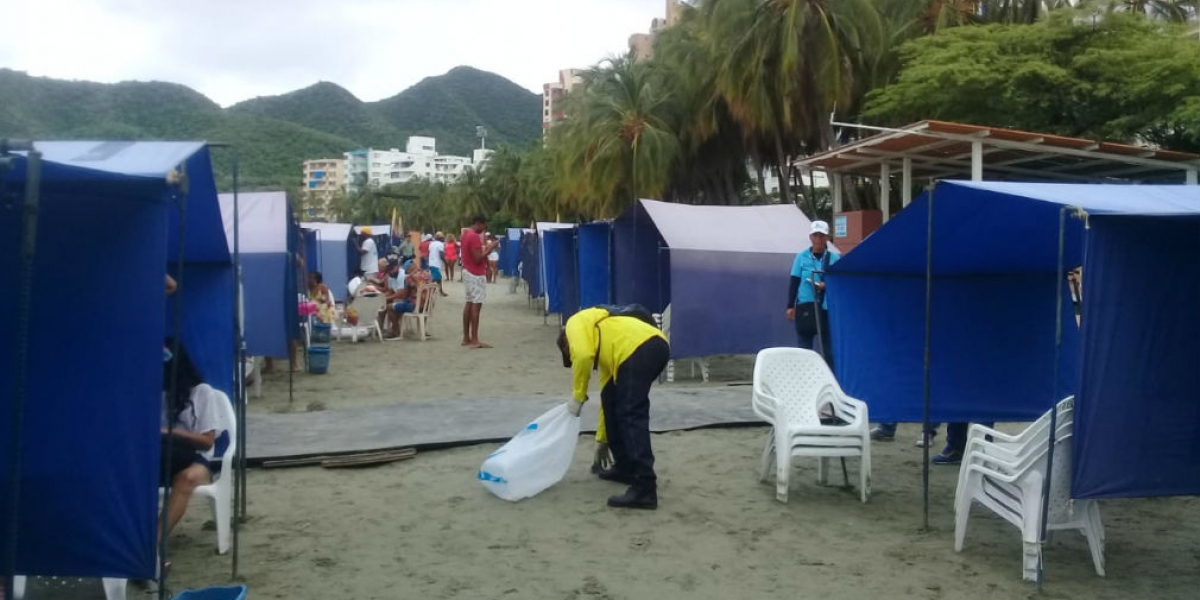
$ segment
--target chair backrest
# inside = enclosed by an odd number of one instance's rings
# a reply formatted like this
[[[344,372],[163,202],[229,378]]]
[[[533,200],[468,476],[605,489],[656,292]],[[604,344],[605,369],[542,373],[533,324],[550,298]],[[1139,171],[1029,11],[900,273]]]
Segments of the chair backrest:
[[[417,295],[417,300],[415,306],[415,314],[432,314],[439,293],[437,284],[423,284],[418,288]]]
[[[774,413],[776,425],[787,424],[805,427],[820,425],[820,408],[831,403],[844,395],[824,360],[819,354],[809,350],[797,348],[768,348],[759,352],[755,360],[753,386],[757,402],[764,395],[775,399]]]
[[[359,322],[359,327],[368,325],[376,320],[377,313],[381,310],[385,302],[386,298],[383,293],[360,296],[355,298],[353,305],[358,312]]]
[[[228,445],[224,452],[216,456],[224,461],[222,467],[236,457],[236,445],[238,425],[235,410],[232,403],[226,394],[218,390],[214,390],[218,396],[217,405],[217,415],[218,425],[224,433],[228,433]]]

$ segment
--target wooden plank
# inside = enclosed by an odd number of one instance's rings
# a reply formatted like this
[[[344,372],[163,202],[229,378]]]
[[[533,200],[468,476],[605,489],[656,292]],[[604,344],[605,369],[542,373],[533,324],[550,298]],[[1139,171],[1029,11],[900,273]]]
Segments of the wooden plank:
[[[341,457],[321,462],[321,466],[325,468],[336,468],[370,466],[379,465],[414,458],[416,455],[415,451],[404,451],[392,453],[383,453],[367,454],[355,456]]]
[[[312,466],[323,465],[329,462],[337,463],[350,461],[366,464],[370,461],[387,460],[383,462],[390,462],[392,458],[398,460],[412,457],[416,455],[416,448],[402,448],[404,449],[335,455],[323,455],[288,459],[268,460],[262,462],[261,468],[282,468]]]

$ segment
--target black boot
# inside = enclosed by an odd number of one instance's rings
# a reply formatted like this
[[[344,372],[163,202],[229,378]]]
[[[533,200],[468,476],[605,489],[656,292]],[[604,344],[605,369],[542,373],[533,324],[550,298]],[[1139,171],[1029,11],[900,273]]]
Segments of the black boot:
[[[621,483],[628,485],[635,485],[635,480],[633,476],[629,474],[621,472],[615,469],[601,469],[596,471],[596,475],[603,480]]]
[[[618,508],[633,508],[653,510],[657,508],[658,503],[656,487],[639,486],[633,485],[628,488],[624,494],[610,497],[607,502],[608,506]]]

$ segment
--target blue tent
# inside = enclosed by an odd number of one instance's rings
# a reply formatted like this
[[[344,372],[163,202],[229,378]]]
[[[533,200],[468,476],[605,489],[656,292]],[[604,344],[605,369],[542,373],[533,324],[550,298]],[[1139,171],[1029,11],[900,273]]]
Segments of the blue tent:
[[[790,267],[797,253],[808,247],[809,220],[792,204],[737,207],[685,205],[643,200],[622,214],[613,224],[613,292],[617,303],[637,302],[658,313],[670,306],[669,332],[673,359],[722,354],[753,354],[766,347],[794,345],[795,332],[785,318]]]
[[[240,242],[239,250],[242,275],[242,295],[244,311],[244,334],[246,350],[251,356],[288,357],[288,342],[298,334],[297,291],[300,286],[297,276],[294,257],[299,236],[284,192],[239,193],[237,200]],[[229,247],[233,251],[234,209],[234,194],[221,194],[219,198]]]
[[[580,225],[577,229],[577,266],[579,306],[588,307],[611,302],[612,262],[612,226],[610,222],[603,221]]]
[[[345,301],[347,294],[347,284],[351,278],[351,272],[348,268],[351,257],[349,253],[351,245],[352,226],[348,224],[306,222],[300,224],[303,228],[316,231],[319,239],[319,258],[322,269],[323,280],[333,294],[336,301]],[[353,257],[357,266],[357,253]]]
[[[537,292],[533,297],[544,297],[543,313],[547,314],[561,310],[557,275],[563,255],[557,249],[553,250],[547,247],[548,232],[560,229],[574,229],[574,224],[550,222],[537,222],[536,227],[537,234],[536,241],[536,269],[538,273],[538,279],[535,285],[531,284],[530,289]],[[551,309],[552,303],[557,310]]]
[[[974,182],[941,182],[886,224],[829,270],[829,296],[836,371],[846,391],[869,402],[873,420],[922,421],[927,247],[932,238],[929,407],[932,421],[1032,420],[1066,395],[1077,394],[1073,494],[1079,497],[1142,496],[1200,492],[1200,379],[1194,366],[1200,361],[1200,331],[1195,308],[1200,300],[1200,188],[1193,186],[1148,186]],[[1063,269],[1084,266],[1084,296],[1082,341],[1059,264],[1060,226]],[[1056,350],[1055,333],[1061,318],[1062,344]]]
[[[522,266],[522,277],[526,282],[530,298],[539,298],[543,296],[542,285],[542,276],[540,268],[540,254],[538,248],[538,241],[539,237],[535,231],[530,230],[523,233],[518,251],[520,255],[520,262]]]
[[[180,336],[207,381],[234,397],[234,357],[233,270],[224,235],[207,146],[199,142],[38,142],[35,147],[44,154],[30,287],[16,280],[22,269],[21,245],[24,241],[20,201],[25,189],[27,158],[17,157],[12,169],[0,173],[0,274],[30,293],[29,335],[24,345],[0,344],[0,432],[0,515],[18,514],[18,532],[0,521],[0,574],[8,576],[10,535],[17,534],[16,574],[140,578],[154,578],[159,475],[162,343],[173,330],[174,304],[181,302]],[[64,310],[64,289],[95,291],[98,310]],[[21,406],[18,505],[12,507],[14,406]],[[182,269],[173,269],[181,289],[168,301],[163,292],[163,272],[176,263],[182,248]],[[18,294],[0,294],[0,315],[19,316]],[[21,372],[26,382],[18,395],[11,384]]]
[[[565,319],[579,310],[579,296],[575,230],[571,228],[545,229],[543,244],[545,252],[545,269],[548,312],[561,315]]]
[[[321,272],[321,266],[320,245],[318,232],[309,228],[301,228],[302,235],[304,241],[303,248],[305,259],[305,268],[307,272]]]
[[[507,228],[506,237],[502,238],[504,242],[500,260],[500,269],[506,276],[513,277],[518,276],[517,268],[521,260],[520,253],[520,241],[524,230],[520,228]]]

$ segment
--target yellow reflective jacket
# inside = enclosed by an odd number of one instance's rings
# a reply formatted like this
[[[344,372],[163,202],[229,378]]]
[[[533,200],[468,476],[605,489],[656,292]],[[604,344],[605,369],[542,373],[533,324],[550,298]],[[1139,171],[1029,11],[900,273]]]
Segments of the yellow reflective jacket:
[[[611,317],[606,310],[599,308],[588,308],[580,311],[568,319],[565,328],[566,337],[569,345],[573,376],[573,397],[582,402],[588,400],[587,393],[593,368],[598,368],[601,388],[615,378],[618,368],[645,342],[655,336],[667,340],[660,330],[635,317]],[[607,437],[602,407],[595,440],[606,443]]]

